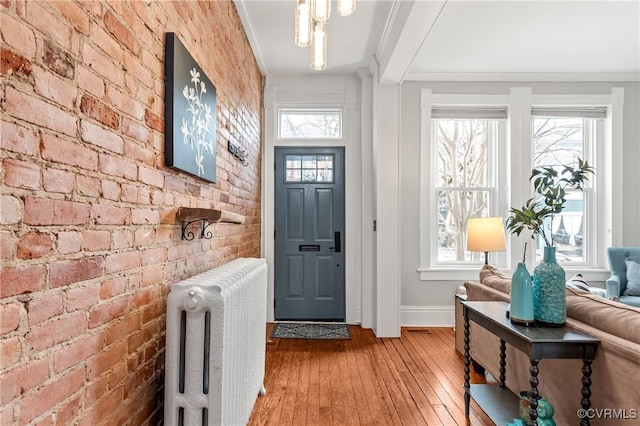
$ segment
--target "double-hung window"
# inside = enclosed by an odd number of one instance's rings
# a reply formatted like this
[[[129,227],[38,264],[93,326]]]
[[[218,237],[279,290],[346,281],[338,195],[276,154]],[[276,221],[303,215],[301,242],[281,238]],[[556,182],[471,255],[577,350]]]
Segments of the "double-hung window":
[[[448,265],[480,259],[480,254],[466,251],[466,225],[469,218],[474,217],[496,215],[499,200],[498,185],[500,178],[498,159],[499,151],[504,144],[504,122],[506,118],[506,109],[474,108],[458,109],[437,107],[432,109],[432,140],[436,146],[437,155],[433,162],[435,188],[433,201],[437,210],[437,221],[433,221],[434,233],[437,237],[437,244],[434,250],[434,263],[438,265]]]
[[[533,167],[555,167],[560,173],[565,166],[576,166],[578,157],[596,169],[582,190],[567,190],[565,208],[545,225],[552,233],[558,259],[569,273],[590,271],[591,279],[602,280],[606,269],[606,247],[621,243],[621,214],[612,208],[621,195],[612,189],[622,185],[622,173],[614,164],[621,161],[623,89],[614,87],[610,94],[578,95],[534,95],[529,87],[512,88],[509,95],[481,95],[435,94],[429,89],[422,89],[421,100],[420,216],[420,276],[422,280],[449,280],[469,277],[464,271],[472,271],[477,277],[477,266],[482,263],[483,255],[466,251],[466,222],[471,217],[499,216],[507,219],[511,207],[520,208],[527,199],[537,196],[529,179]],[[531,266],[540,257],[544,242],[530,239],[532,233],[525,231],[518,237],[507,235],[507,252],[490,254],[490,263],[509,270],[522,258],[524,247],[528,242],[527,260]],[[457,276],[451,271],[463,271]]]
[[[578,157],[593,166],[604,163],[598,160],[598,147],[602,147],[606,108],[546,108],[533,106],[532,112],[533,167],[553,167],[560,174],[565,166],[576,166]],[[596,176],[590,176],[583,190],[567,189],[565,207],[561,213],[548,220],[545,226],[549,230],[557,251],[557,258],[560,263],[583,264],[593,263],[592,255],[595,249],[597,208],[597,183],[600,170],[596,170]],[[544,244],[541,238],[537,240],[537,258],[541,257]]]

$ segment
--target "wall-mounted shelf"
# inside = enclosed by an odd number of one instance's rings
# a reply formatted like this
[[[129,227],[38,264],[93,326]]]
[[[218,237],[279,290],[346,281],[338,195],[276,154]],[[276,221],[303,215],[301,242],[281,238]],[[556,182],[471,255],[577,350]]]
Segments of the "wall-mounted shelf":
[[[190,241],[194,239],[197,234],[192,231],[188,230],[189,226],[195,223],[200,223],[200,238],[211,239],[214,235],[206,229],[213,223],[218,223],[222,222],[240,224],[244,223],[244,216],[232,212],[216,209],[192,208],[180,207],[176,215],[176,219],[181,222],[181,239]]]

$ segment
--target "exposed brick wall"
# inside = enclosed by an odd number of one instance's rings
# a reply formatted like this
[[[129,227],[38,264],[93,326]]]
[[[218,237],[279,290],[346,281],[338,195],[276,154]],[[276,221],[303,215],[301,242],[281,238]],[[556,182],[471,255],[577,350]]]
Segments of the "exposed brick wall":
[[[0,65],[1,81],[0,200],[0,424],[77,425],[154,425],[162,422],[162,409],[166,296],[171,284],[238,257],[260,256],[260,197],[262,78],[231,0],[170,2],[149,0],[72,1],[0,0]],[[175,32],[217,88],[217,184],[211,184],[164,166],[164,33]],[[179,206],[226,209],[245,215],[245,225],[215,224],[212,240],[181,241],[175,214]],[[249,167],[242,167],[225,148],[229,139],[249,152]]]

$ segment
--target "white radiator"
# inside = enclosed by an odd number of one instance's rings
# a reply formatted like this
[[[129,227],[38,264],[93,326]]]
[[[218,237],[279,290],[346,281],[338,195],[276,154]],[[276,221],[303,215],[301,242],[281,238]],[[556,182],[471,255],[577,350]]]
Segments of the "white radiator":
[[[173,285],[168,297],[167,311],[165,370],[165,426],[223,425],[247,425],[257,395],[265,392],[263,385],[265,364],[267,287],[267,268],[265,259],[241,258]]]

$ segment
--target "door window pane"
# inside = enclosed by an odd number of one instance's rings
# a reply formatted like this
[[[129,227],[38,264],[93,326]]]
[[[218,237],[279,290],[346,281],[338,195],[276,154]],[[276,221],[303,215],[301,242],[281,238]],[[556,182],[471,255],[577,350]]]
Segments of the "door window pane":
[[[285,160],[286,166],[286,182],[334,182],[334,156],[330,155],[287,155]]]

